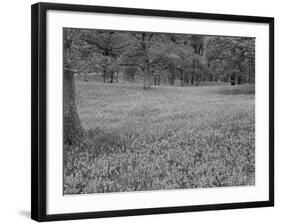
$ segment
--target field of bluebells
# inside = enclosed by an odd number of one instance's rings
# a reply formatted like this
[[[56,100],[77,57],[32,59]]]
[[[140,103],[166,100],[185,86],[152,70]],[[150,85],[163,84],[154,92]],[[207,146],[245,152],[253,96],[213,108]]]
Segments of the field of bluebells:
[[[83,194],[107,192],[136,191],[233,186],[255,185],[255,98],[253,85],[246,85],[232,86],[228,85],[179,87],[163,86],[155,86],[148,90],[143,90],[142,85],[110,84],[76,81],[77,104],[82,124],[88,134],[88,139],[81,145],[70,146],[64,145],[64,194]]]

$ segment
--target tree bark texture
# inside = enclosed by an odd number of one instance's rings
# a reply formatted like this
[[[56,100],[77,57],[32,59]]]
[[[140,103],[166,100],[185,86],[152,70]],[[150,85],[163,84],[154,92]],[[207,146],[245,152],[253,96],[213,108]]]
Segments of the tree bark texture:
[[[63,91],[63,106],[64,134],[64,143],[67,144],[73,144],[82,142],[83,138],[87,135],[86,134],[81,124],[76,105],[75,99],[75,97],[74,73],[68,70],[64,70]]]
[[[86,134],[83,128],[77,111],[76,100],[75,86],[74,79],[74,72],[72,68],[71,58],[70,53],[70,48],[71,44],[66,44],[64,52],[64,63],[63,86],[63,124],[64,144],[73,144],[82,142]]]

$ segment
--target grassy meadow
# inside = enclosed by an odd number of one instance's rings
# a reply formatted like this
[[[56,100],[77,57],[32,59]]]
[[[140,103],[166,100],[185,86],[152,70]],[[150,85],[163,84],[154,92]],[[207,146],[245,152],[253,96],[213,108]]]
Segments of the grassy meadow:
[[[88,134],[87,142],[78,146],[66,146],[64,158],[64,194],[157,190],[251,185],[255,184],[255,98],[253,85],[230,86],[229,84],[212,86],[190,86],[184,87],[162,86],[154,86],[148,90],[144,90],[141,85],[76,81],[77,105],[82,124]]]

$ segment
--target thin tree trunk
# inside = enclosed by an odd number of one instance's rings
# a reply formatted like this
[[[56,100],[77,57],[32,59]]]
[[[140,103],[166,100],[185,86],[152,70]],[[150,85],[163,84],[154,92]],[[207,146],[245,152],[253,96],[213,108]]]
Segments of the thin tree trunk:
[[[255,68],[254,61],[252,61],[250,62],[249,73],[249,83],[254,83],[255,81]]]
[[[150,73],[149,69],[148,60],[145,61],[144,77],[144,89],[146,89],[150,88]]]
[[[170,84],[173,85],[174,85],[174,80],[175,76],[173,71],[172,74],[170,81]]]
[[[88,80],[87,72],[85,72],[84,75],[84,81],[87,82]]]
[[[184,86],[184,74],[183,70],[180,70],[180,76],[181,74],[180,78],[181,82],[181,86]]]
[[[191,83],[195,85],[196,83],[196,79],[195,81],[196,75],[196,59],[193,59],[193,71],[194,69],[193,74],[193,83]]]
[[[103,82],[105,83],[106,82],[106,78],[107,68],[104,68],[103,71]]]
[[[189,76],[188,74],[185,80],[185,83],[188,84],[189,84]]]
[[[252,61],[251,66],[252,70],[251,68],[252,73],[250,74],[252,74],[251,77],[253,78],[252,81],[254,84],[255,80],[255,61]]]
[[[109,72],[111,73],[111,78],[110,83],[113,83],[114,73],[113,71]]]

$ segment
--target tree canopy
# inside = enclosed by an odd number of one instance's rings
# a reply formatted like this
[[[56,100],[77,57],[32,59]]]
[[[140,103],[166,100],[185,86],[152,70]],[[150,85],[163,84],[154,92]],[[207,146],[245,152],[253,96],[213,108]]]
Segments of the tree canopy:
[[[176,80],[179,80],[181,86],[192,85],[200,85],[209,82],[231,82],[235,84],[248,83],[253,83],[255,80],[255,38],[245,37],[210,36],[187,34],[175,34],[143,32],[134,32],[84,29],[67,29],[70,37],[65,39],[71,41],[71,47],[73,68],[80,74],[96,73],[102,77],[103,82],[113,82],[118,81],[119,74],[123,74],[123,81],[129,81],[134,82],[138,80],[143,83],[143,88],[150,88],[152,84],[158,85],[163,84],[174,85]]]

